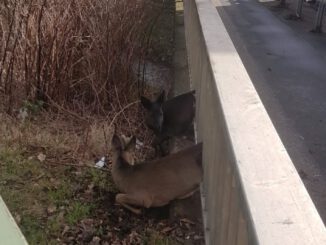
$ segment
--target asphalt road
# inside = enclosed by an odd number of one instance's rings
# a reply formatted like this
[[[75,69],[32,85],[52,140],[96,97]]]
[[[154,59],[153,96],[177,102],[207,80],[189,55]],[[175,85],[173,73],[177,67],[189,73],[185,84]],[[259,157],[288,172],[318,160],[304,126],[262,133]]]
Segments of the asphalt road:
[[[307,188],[309,193],[325,223],[326,223],[326,39],[325,35],[318,35],[307,32],[304,28],[300,28],[301,23],[293,23],[286,20],[258,2],[253,0],[232,1],[228,0],[213,0],[232,39],[259,94],[290,156]]]

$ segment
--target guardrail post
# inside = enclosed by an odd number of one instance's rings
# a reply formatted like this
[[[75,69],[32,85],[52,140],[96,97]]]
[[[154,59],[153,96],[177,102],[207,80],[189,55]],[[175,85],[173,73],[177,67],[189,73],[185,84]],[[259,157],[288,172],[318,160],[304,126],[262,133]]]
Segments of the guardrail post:
[[[298,0],[297,4],[296,13],[296,17],[299,19],[303,18],[302,17],[303,0]]]
[[[322,31],[322,25],[323,15],[325,10],[326,0],[321,0],[319,4],[318,10],[315,18],[314,29],[311,31],[317,33],[321,33]]]

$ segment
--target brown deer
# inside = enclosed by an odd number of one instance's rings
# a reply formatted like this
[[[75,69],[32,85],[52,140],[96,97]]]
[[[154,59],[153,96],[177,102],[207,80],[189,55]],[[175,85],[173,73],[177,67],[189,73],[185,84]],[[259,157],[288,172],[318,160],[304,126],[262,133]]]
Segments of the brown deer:
[[[137,139],[133,136],[130,140],[126,140],[114,135],[112,139],[113,160],[112,171],[112,176],[114,182],[122,193],[117,194],[115,201],[136,214],[142,213],[140,209],[135,207],[143,207],[147,208],[164,206],[174,199],[183,199],[189,197],[197,190],[202,178],[201,156],[202,150],[202,144],[198,144],[177,153],[167,156],[163,158],[141,163],[134,165],[134,151]]]
[[[153,130],[157,138],[155,142],[160,148],[162,152],[162,143],[171,137],[175,136],[179,136],[183,135],[187,133],[191,127],[195,114],[195,91],[191,91],[180,95],[173,98],[169,100],[165,101],[165,92],[163,91],[157,98],[154,102],[145,97],[141,96],[141,102],[143,106],[147,111],[145,122],[148,127]]]

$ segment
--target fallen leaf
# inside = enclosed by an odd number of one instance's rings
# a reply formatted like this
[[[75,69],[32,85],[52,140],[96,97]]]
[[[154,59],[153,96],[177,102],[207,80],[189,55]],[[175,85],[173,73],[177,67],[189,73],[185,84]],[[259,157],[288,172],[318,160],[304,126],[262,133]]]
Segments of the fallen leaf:
[[[57,220],[60,222],[64,222],[64,219],[65,211],[63,211],[65,210],[61,211],[57,217]]]
[[[165,227],[164,230],[163,228],[161,232],[163,233],[167,233],[173,230],[175,228],[171,227]]]
[[[93,236],[92,242],[91,240],[90,245],[100,245],[100,243],[101,239],[97,236],[95,236],[94,238]]]
[[[46,158],[46,155],[42,153],[39,153],[37,157],[37,158],[40,162],[44,162]]]
[[[19,214],[15,214],[15,220],[17,224],[20,224],[21,220],[21,216]]]
[[[50,205],[47,209],[47,213],[50,215],[54,213],[57,209],[57,207],[53,205]]]
[[[66,225],[65,225],[61,235],[63,236],[64,235],[69,231],[70,227]]]
[[[183,218],[179,220],[181,221],[181,222],[190,224],[195,225],[195,222],[192,221],[188,219],[184,218]]]

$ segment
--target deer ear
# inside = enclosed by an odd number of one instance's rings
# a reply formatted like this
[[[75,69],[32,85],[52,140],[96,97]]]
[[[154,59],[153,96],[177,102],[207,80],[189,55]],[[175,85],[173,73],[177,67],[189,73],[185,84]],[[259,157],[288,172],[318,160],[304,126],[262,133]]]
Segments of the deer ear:
[[[117,150],[121,151],[122,150],[122,146],[120,138],[115,134],[114,133],[112,140],[112,147],[113,147]]]
[[[165,92],[164,89],[158,97],[156,101],[157,103],[162,104],[163,104],[163,103],[165,100]]]
[[[152,102],[148,99],[145,97],[141,96],[141,103],[145,109],[150,110],[152,105]]]
[[[136,146],[136,140],[137,140],[135,136],[132,136],[132,137],[129,142],[126,148],[128,149],[126,150],[133,150]]]

